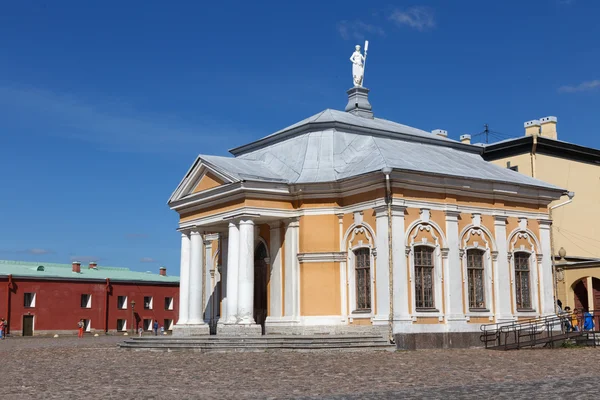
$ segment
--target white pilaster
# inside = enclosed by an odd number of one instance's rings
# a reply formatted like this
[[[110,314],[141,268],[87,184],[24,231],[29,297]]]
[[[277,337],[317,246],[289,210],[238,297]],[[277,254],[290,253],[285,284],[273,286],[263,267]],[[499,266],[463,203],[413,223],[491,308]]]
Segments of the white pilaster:
[[[282,288],[282,273],[281,240],[281,222],[279,221],[270,224],[270,241],[269,245],[270,251],[271,273],[270,277],[269,316],[267,319],[276,318],[280,318],[282,315],[283,295]]]
[[[297,254],[298,254],[299,234],[299,223],[297,217],[287,223],[285,235],[285,281],[284,285],[285,289],[284,316],[290,319],[296,319],[299,315],[299,270]]]
[[[212,240],[208,239],[204,241],[204,258],[205,262],[204,275],[204,297],[203,301],[204,317],[205,322],[210,322],[214,318],[213,311],[213,306],[211,301],[211,297],[213,293],[213,281],[211,271],[213,269],[212,246]]]
[[[235,223],[229,223],[228,247],[227,260],[227,286],[226,290],[227,298],[227,318],[226,323],[235,324],[238,318],[238,285],[239,263],[239,226]]]
[[[461,268],[460,251],[459,253],[460,246],[458,222],[459,212],[455,210],[447,210],[445,214],[448,254],[444,272],[446,318],[448,322],[457,321],[466,321],[463,305],[463,281]]]
[[[390,281],[389,266],[389,235],[387,206],[380,206],[375,209],[376,217],[376,252],[377,250],[375,277],[376,279],[376,313],[373,319],[373,324],[386,324],[389,320],[390,307],[389,288]]]
[[[409,313],[409,302],[408,289],[409,281],[407,269],[406,245],[405,218],[404,214],[406,207],[398,205],[392,205],[392,241],[393,281],[393,292],[394,324],[402,323],[400,324],[412,323]]]
[[[341,312],[341,322],[346,323],[348,319],[348,311],[347,288],[347,265],[346,259],[342,262],[340,262],[340,290]],[[340,213],[337,214],[338,220],[338,224],[340,247],[340,252],[347,252],[346,244],[344,241],[344,227],[343,220],[344,214]]]
[[[183,232],[181,235],[181,248],[180,271],[179,307],[179,316],[177,325],[184,325],[188,323],[189,315],[189,289],[190,279],[189,281],[190,273],[190,237],[188,232]]]
[[[203,241],[202,234],[196,229],[191,230],[191,246],[189,288],[190,293],[189,298],[189,315],[188,324],[193,325],[203,324],[202,295],[203,291],[202,284],[203,260]]]
[[[540,315],[550,315],[554,313],[554,286],[552,266],[551,237],[551,226],[552,222],[549,220],[539,220],[539,237],[542,255],[541,260],[538,264],[539,276],[539,281],[541,297],[540,302],[541,308]]]
[[[253,317],[254,305],[254,237],[255,233],[254,228],[254,222],[250,220],[244,220],[239,222],[239,255],[238,296],[238,323],[246,325],[256,324]]]
[[[511,273],[508,260],[508,247],[506,229],[506,225],[507,217],[503,215],[494,215],[494,232],[498,254],[494,269],[494,286],[495,308],[494,312],[496,316],[496,322],[510,321],[514,320],[511,309]]]
[[[220,236],[220,246],[221,268],[221,301],[219,323],[224,323],[227,319],[227,303],[228,299],[227,290],[227,269],[228,260],[228,237]]]

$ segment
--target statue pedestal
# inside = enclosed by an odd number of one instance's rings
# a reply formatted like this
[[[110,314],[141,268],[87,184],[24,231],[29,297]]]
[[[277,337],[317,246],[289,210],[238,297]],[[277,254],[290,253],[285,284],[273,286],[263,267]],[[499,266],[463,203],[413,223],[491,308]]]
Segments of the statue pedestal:
[[[373,119],[372,107],[369,102],[368,97],[369,89],[362,87],[357,87],[352,88],[347,91],[348,97],[348,103],[345,108],[345,111],[361,117]]]

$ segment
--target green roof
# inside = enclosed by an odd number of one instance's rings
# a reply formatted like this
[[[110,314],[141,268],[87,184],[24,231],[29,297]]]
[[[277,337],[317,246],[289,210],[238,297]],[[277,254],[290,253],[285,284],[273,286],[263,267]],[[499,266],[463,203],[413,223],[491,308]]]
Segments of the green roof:
[[[179,276],[162,276],[156,273],[131,271],[127,268],[123,268],[99,266],[95,269],[89,269],[87,265],[82,265],[79,273],[72,272],[72,264],[62,264],[39,262],[11,261],[6,260],[0,260],[0,276],[12,275],[16,277],[38,278],[43,279],[45,278],[52,279],[60,278],[65,279],[100,280],[110,279],[112,281],[131,281],[179,283]]]

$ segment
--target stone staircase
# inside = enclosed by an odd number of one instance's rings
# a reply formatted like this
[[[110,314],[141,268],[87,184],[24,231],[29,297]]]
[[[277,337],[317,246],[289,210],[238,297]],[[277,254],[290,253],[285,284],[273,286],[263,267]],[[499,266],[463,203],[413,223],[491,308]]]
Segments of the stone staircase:
[[[184,351],[207,352],[234,352],[287,351],[395,351],[396,347],[383,337],[376,335],[349,335],[275,335],[253,336],[220,336],[216,335],[191,337],[136,337],[119,344],[120,349],[139,351],[143,350],[158,351]]]

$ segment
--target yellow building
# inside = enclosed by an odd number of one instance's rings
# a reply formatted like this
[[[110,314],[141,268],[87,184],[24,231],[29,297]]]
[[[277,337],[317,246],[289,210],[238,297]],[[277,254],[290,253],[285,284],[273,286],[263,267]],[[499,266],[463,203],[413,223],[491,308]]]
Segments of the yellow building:
[[[326,110],[268,136],[231,150],[233,157],[199,155],[171,197],[168,205],[180,215],[179,229],[182,236],[180,315],[174,334],[187,335],[214,333],[228,335],[271,333],[289,334],[370,332],[393,336],[400,348],[459,346],[478,344],[480,324],[553,314],[554,308],[549,214],[548,205],[567,193],[563,189],[483,160],[482,147],[449,140],[444,130],[428,132],[372,116],[367,88],[355,87],[349,90],[346,111]]]
[[[598,150],[558,140],[556,117],[551,116],[525,122],[525,135],[520,138],[507,140],[485,146],[484,158],[498,165],[567,189],[575,194],[571,202],[564,205],[564,200],[551,202],[552,232],[552,240],[555,257],[557,285],[557,297],[567,306],[592,310],[600,308],[600,151]]]

